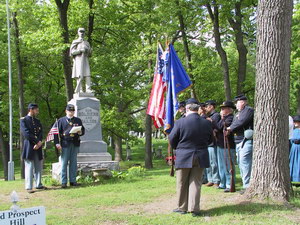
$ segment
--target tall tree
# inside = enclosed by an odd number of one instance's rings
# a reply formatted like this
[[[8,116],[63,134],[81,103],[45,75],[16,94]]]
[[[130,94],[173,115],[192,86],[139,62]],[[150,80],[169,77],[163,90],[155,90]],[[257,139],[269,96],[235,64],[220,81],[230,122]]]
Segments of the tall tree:
[[[242,2],[244,0],[240,0],[240,1],[235,3],[235,11],[234,9],[235,14],[233,17],[229,17],[228,20],[230,24],[234,31],[235,37],[235,43],[237,47],[238,53],[238,77],[237,81],[236,94],[238,95],[243,93],[243,88],[246,77],[247,59],[247,55],[248,51],[246,46],[244,42],[244,35],[242,29],[242,20],[243,18],[241,10]]]
[[[205,4],[209,14],[209,16],[213,24],[213,31],[215,42],[215,46],[218,53],[221,59],[223,74],[224,83],[225,95],[226,100],[230,100],[231,98],[231,89],[229,71],[229,67],[228,63],[227,54],[222,45],[221,38],[220,28],[219,19],[219,7],[217,3],[215,2],[214,1],[212,6],[210,3]]]
[[[191,62],[191,52],[190,52],[188,40],[186,30],[186,26],[181,8],[182,7],[180,4],[179,0],[175,0],[176,5],[178,10],[177,13],[178,18],[179,22],[179,26],[182,39],[184,48],[186,65],[189,75],[192,81],[192,83],[195,83],[195,80],[193,76],[192,70],[193,70]],[[191,97],[193,98],[197,98],[194,86],[192,86],[191,89]]]
[[[62,33],[63,43],[70,45],[69,37],[68,18],[68,9],[70,2],[70,0],[55,0],[59,14],[59,20],[62,31]],[[73,97],[73,91],[74,93],[73,87],[72,74],[70,57],[69,52],[69,47],[65,47],[65,48],[62,53],[62,62],[64,70],[64,76],[65,80],[66,92],[67,100],[71,100]]]
[[[8,143],[5,141],[3,131],[2,133],[2,129],[0,126],[0,149],[2,153],[2,160],[4,172],[4,177],[6,181],[8,178],[8,164],[9,158]]]
[[[152,120],[151,116],[147,114],[145,118],[145,167],[148,169],[153,168],[152,157]],[[151,58],[150,58],[148,62],[148,70],[152,72],[153,66],[153,62]],[[150,36],[149,39],[149,43],[151,46],[152,41]],[[152,80],[151,78],[149,83],[151,84],[153,79]],[[145,102],[147,103],[146,108],[148,105],[149,101]],[[150,77],[152,77],[151,75]]]
[[[256,64],[257,72],[256,79],[255,112],[253,165],[250,186],[247,192],[248,197],[257,196],[264,198],[270,198],[275,200],[286,201],[289,199],[290,189],[289,164],[288,155],[288,123],[289,101],[289,84],[290,62],[291,24],[293,5],[293,0],[260,0],[258,3],[257,26],[257,57]]]
[[[88,0],[89,8],[88,26],[88,30],[87,34],[88,42],[89,42],[91,47],[92,47],[92,35],[94,28],[94,21],[95,13],[93,11],[94,0]]]

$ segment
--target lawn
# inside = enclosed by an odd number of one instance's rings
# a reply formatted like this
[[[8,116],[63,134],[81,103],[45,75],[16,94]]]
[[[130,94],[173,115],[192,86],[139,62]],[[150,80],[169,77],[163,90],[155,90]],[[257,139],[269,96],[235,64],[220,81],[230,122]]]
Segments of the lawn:
[[[19,204],[22,208],[42,205],[46,207],[47,223],[55,225],[62,224],[71,225],[84,224],[198,224],[300,224],[300,188],[294,190],[296,190],[290,204],[283,205],[270,202],[249,201],[238,193],[224,193],[216,188],[208,187],[202,187],[201,203],[202,217],[193,218],[190,214],[184,215],[180,215],[172,213],[172,209],[176,208],[175,178],[169,176],[169,168],[165,163],[163,159],[154,159],[154,169],[147,170],[145,176],[141,176],[123,180],[112,179],[99,184],[85,185],[78,188],[61,189],[50,185],[48,190],[37,192],[33,194],[29,194],[24,191],[24,181],[20,179],[18,164],[16,161],[16,180],[9,182],[0,180],[0,210],[7,210],[11,205],[9,196],[12,190],[16,190],[20,198]],[[143,144],[139,143],[132,147],[132,161],[126,161],[121,163],[121,170],[129,169],[134,164],[144,164],[144,149]],[[48,151],[45,166],[45,177],[49,176],[51,163],[55,162],[55,157],[52,151]],[[166,141],[162,140],[155,140],[154,146],[156,148],[161,145],[164,149],[163,153],[166,154]],[[240,189],[241,180],[239,176],[237,179],[237,189]],[[2,168],[0,168],[1,172],[0,176],[3,176]]]

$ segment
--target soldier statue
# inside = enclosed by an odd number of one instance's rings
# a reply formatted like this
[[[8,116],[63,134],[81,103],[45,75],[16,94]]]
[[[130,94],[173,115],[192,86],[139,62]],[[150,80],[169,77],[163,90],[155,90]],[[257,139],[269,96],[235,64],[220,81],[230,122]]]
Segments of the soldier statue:
[[[91,77],[90,72],[89,59],[88,59],[91,55],[91,48],[89,43],[85,40],[84,39],[85,29],[83,28],[79,28],[78,30],[78,34],[79,38],[73,41],[70,48],[70,54],[73,58],[73,63],[72,78],[76,78],[77,84],[74,93],[78,93],[83,92],[82,86],[83,80],[84,77],[85,79],[86,87],[86,91],[87,93],[91,93]]]

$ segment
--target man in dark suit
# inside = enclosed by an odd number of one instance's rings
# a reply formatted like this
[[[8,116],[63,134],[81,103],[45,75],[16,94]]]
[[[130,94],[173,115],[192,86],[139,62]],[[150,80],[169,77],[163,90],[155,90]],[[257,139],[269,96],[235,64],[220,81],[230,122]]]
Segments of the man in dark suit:
[[[176,169],[178,204],[178,208],[172,211],[181,214],[186,214],[188,210],[194,216],[200,216],[200,193],[204,168],[210,167],[209,166],[208,144],[212,141],[212,126],[210,122],[198,115],[199,102],[195,99],[189,99],[186,103],[186,117],[176,121],[174,127],[169,136],[169,140],[172,148],[176,149],[176,158],[175,165]]]
[[[40,122],[36,117],[38,115],[39,111],[38,105],[31,102],[28,106],[28,112],[27,116],[20,118],[20,124],[21,132],[24,137],[24,142],[22,156],[24,160],[25,168],[25,188],[29,193],[33,193],[33,174],[36,182],[35,189],[42,189],[46,188],[42,184],[41,180],[42,174],[42,161],[43,157],[42,148],[42,126]]]
[[[57,149],[62,151],[61,156],[62,167],[61,176],[62,188],[66,188],[68,180],[67,173],[67,167],[69,163],[69,176],[70,186],[78,186],[78,183],[76,182],[77,170],[77,155],[79,150],[80,144],[80,136],[84,135],[85,129],[80,118],[74,116],[75,112],[75,106],[69,103],[66,108],[66,116],[59,119],[57,123],[58,123],[59,136],[54,134],[54,142],[56,145]],[[81,126],[81,130],[76,133],[70,133],[71,129],[77,126]]]

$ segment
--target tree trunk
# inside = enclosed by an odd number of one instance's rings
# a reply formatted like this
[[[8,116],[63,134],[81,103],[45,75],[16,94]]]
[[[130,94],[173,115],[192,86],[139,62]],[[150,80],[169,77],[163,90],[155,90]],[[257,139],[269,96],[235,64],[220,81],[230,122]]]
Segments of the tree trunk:
[[[193,69],[192,70],[191,58],[191,54],[189,48],[187,36],[186,32],[186,28],[182,12],[180,9],[180,5],[179,0],[177,0],[175,1],[178,8],[179,9],[177,13],[180,27],[180,31],[182,35],[182,38],[183,42],[186,61],[186,65],[188,72],[190,78],[193,84],[195,84],[195,80],[192,73]],[[196,98],[195,85],[192,85],[191,90],[191,98]]]
[[[63,43],[68,44],[70,44],[69,38],[68,19],[67,15],[69,3],[70,3],[70,0],[63,0],[63,2],[60,1],[62,0],[55,0],[59,14],[59,20],[62,31]],[[65,48],[67,49],[63,50],[62,57],[62,62],[64,69],[65,84],[66,88],[66,93],[67,99],[68,101],[72,99],[74,90],[73,88],[72,73],[70,57],[69,52],[69,48]]]
[[[88,41],[91,47],[92,47],[92,33],[94,29],[94,15],[93,8],[94,0],[89,0],[89,10],[90,10],[89,14],[88,29],[87,35]]]
[[[23,69],[23,65],[21,55],[20,44],[19,31],[17,15],[17,11],[12,13],[13,19],[13,23],[15,31],[14,34],[14,38],[16,50],[17,72],[18,70],[18,82],[19,102],[19,116],[20,118],[26,115],[26,112],[24,98],[24,86]],[[23,147],[23,143],[24,139],[20,129],[19,134],[20,132],[20,159],[21,175],[21,179],[25,179],[25,170],[24,161],[22,158]]]
[[[153,168],[152,157],[152,119],[150,115],[146,114],[145,121],[145,167],[148,169]],[[153,62],[151,58],[148,61],[148,68],[151,74],[154,74],[152,73],[153,69]],[[151,36],[150,34],[148,39],[150,47],[152,45],[152,41]],[[150,75],[149,83],[151,84],[153,81],[153,77],[154,76]],[[152,53],[152,51],[150,49],[149,55],[153,54]],[[149,103],[147,100],[146,105],[147,103],[146,107],[148,107],[148,103]],[[149,94],[151,94],[151,90],[150,88]]]
[[[8,143],[4,140],[3,131],[2,133],[2,129],[0,126],[0,149],[2,153],[2,161],[3,165],[4,175],[5,180],[8,180],[8,164],[9,158]]]
[[[123,160],[122,157],[122,138],[117,136],[114,137],[115,157],[115,161],[118,161],[119,162]]]
[[[231,89],[230,85],[229,68],[227,57],[227,55],[225,51],[222,46],[221,39],[220,29],[219,22],[219,16],[218,5],[214,3],[213,9],[215,10],[213,12],[210,4],[206,4],[211,20],[213,24],[213,30],[216,48],[217,51],[221,59],[221,63],[222,65],[224,82],[225,96],[226,100],[231,100]]]
[[[152,119],[150,115],[146,115],[145,126],[145,167],[148,169],[153,168],[152,157]]]
[[[246,78],[247,58],[247,54],[248,52],[246,47],[244,43],[244,36],[242,30],[242,21],[241,6],[242,0],[241,0],[235,4],[235,15],[236,19],[230,18],[228,20],[235,33],[235,41],[237,48],[239,57],[238,62],[238,74],[236,94],[239,95],[243,93],[243,89],[245,80]]]
[[[252,197],[257,196],[263,198],[268,198],[278,201],[289,201],[290,187],[289,164],[288,151],[289,153],[288,134],[289,90],[290,56],[291,32],[291,24],[293,4],[293,0],[260,0],[258,4],[257,29],[257,52],[256,67],[257,71],[256,80],[256,94],[255,98],[256,106],[255,110],[254,139],[254,145],[252,175],[249,188],[246,193],[248,197]]]

